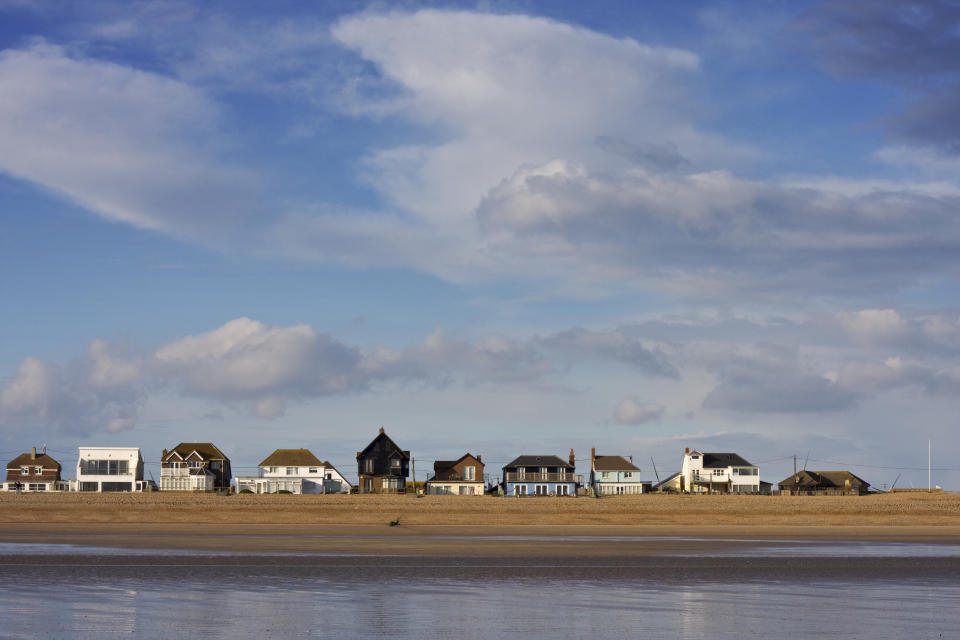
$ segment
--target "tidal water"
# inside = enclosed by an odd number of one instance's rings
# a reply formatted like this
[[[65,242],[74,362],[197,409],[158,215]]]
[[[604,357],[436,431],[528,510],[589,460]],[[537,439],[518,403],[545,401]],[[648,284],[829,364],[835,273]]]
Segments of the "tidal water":
[[[954,545],[780,542],[755,553],[598,558],[538,557],[365,556],[342,554],[271,554],[141,551],[60,545],[1,545],[0,553],[0,638],[364,638],[421,639],[515,638],[561,640],[593,636],[605,638],[734,638],[811,637],[888,639],[957,637],[960,632],[960,550]]]

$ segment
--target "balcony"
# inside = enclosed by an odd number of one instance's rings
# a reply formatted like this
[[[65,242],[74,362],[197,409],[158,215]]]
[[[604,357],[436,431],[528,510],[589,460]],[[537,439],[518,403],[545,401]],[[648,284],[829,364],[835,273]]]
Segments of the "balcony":
[[[575,475],[571,473],[533,473],[527,472],[523,473],[513,472],[505,472],[505,482],[511,483],[522,482],[575,482]]]

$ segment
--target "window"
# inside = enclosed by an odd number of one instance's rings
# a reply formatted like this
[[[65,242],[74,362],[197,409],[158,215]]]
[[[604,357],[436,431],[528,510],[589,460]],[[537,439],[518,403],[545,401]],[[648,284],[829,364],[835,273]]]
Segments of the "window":
[[[470,486],[459,486],[459,495],[474,495],[474,487]]]
[[[179,469],[183,466],[181,462],[171,462],[169,466],[173,469]]]
[[[725,470],[723,469],[713,469],[712,474],[715,476],[721,476],[725,475]]]
[[[519,496],[523,495],[527,495],[527,485],[521,484],[514,486],[514,495]]]
[[[285,472],[285,474],[289,476],[294,475],[296,475],[296,468],[294,467],[286,467]]]
[[[548,485],[542,484],[536,484],[535,487],[535,495],[540,496],[544,496],[548,495]]]
[[[314,474],[318,473],[318,468],[316,467],[311,467],[307,470],[310,474]]]
[[[34,467],[34,473],[37,475],[41,475],[43,471],[43,470],[42,466],[36,466],[38,467]]]
[[[203,463],[199,461],[189,461],[188,463],[188,467],[193,468],[198,468],[203,466]]]
[[[79,490],[83,492],[97,492],[99,489],[99,482],[81,482]]]
[[[606,471],[602,472],[602,479],[608,479],[610,474]]]
[[[332,480],[332,474],[331,472],[327,472],[324,477],[328,480]]]
[[[560,484],[562,485],[557,485],[556,490],[556,495],[561,496],[565,496],[569,495],[569,486],[564,484]]]
[[[374,461],[372,458],[368,458],[363,461],[364,472],[369,474],[374,472]]]
[[[269,469],[269,473],[270,473],[274,474],[278,472],[278,467],[274,466],[270,466]]]
[[[373,483],[371,478],[367,478],[365,479],[364,480],[364,492],[368,493],[373,491]]]
[[[22,467],[21,468],[21,475],[29,475],[30,473],[29,468],[28,466],[24,466]]]
[[[396,478],[382,478],[382,489],[399,489],[401,485],[400,484],[400,479]]]
[[[217,460],[213,460],[210,464],[211,469],[215,470],[219,470],[221,466],[221,461]]]
[[[463,468],[463,480],[468,481],[474,481],[476,477],[476,470],[474,466],[467,466]]]
[[[627,471],[629,472],[624,472],[624,478],[632,478],[632,472],[631,472]]]
[[[45,491],[46,489],[46,484],[32,483],[28,485],[30,491]]]
[[[391,470],[394,471],[399,471],[401,466],[401,460],[397,458],[393,458],[392,460],[391,458]]]

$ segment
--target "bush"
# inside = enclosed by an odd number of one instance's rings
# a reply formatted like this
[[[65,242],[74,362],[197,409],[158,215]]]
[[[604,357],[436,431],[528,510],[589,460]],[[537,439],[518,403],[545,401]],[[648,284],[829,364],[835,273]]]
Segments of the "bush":
[[[247,489],[243,489],[238,492],[241,494],[251,494],[255,493],[251,490]]]

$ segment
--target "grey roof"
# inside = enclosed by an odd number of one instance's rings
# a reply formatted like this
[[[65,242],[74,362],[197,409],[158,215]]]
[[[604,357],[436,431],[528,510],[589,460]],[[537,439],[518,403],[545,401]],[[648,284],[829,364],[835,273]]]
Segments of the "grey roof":
[[[182,458],[188,457],[195,451],[205,461],[220,459],[227,460],[227,458],[213,443],[181,443],[168,452],[163,456],[162,461],[166,462],[176,453]]]
[[[624,458],[620,456],[610,455],[597,455],[594,460],[594,469],[604,471],[640,471],[640,469]]]
[[[750,467],[756,466],[734,453],[702,453],[703,457],[703,468],[714,468],[741,467],[745,466]]]
[[[539,466],[554,467],[563,467],[569,469],[574,469],[573,465],[571,465],[557,456],[553,455],[521,455],[503,467],[505,468],[514,467],[535,467]]]

